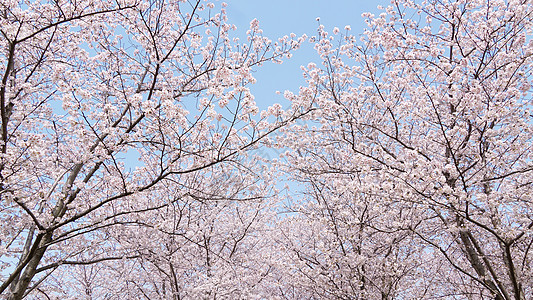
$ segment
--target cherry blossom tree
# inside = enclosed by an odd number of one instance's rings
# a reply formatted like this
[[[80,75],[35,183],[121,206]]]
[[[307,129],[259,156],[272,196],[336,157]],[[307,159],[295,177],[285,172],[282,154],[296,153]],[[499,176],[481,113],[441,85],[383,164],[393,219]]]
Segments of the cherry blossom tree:
[[[531,84],[533,62],[532,23],[532,2],[527,0],[492,0],[488,1],[442,0],[413,1],[394,0],[378,15],[364,14],[368,26],[363,35],[352,35],[348,26],[343,30],[335,28],[332,35],[320,25],[315,46],[322,64],[311,63],[304,70],[307,86],[301,87],[298,94],[287,92],[285,97],[293,102],[292,111],[314,108],[303,122],[293,125],[273,144],[288,149],[282,164],[287,176],[302,184],[301,193],[293,202],[286,201],[288,214],[279,227],[279,248],[289,256],[287,274],[298,279],[286,283],[287,291],[304,298],[365,299],[532,299],[533,191],[533,134]]]
[[[279,109],[272,109],[260,115],[248,85],[255,83],[251,71],[265,62],[279,62],[302,43],[303,38],[284,38],[274,42],[264,37],[256,20],[252,21],[245,42],[232,37],[234,26],[227,23],[224,6],[217,8],[209,1],[153,0],[80,0],[35,1],[16,0],[0,2],[0,74],[1,149],[0,166],[1,227],[0,232],[1,294],[11,300],[31,296],[43,298],[108,298],[118,296],[174,299],[236,295],[253,290],[269,272],[267,260],[255,263],[250,253],[260,253],[265,240],[260,239],[262,227],[268,220],[268,204],[260,201],[273,193],[263,175],[267,173],[251,153],[265,137],[299,116],[300,112],[286,119],[281,118]]]
[[[115,216],[115,226],[99,231],[99,236],[93,237],[93,243],[104,241],[114,246],[103,245],[76,255],[76,261],[94,261],[101,257],[108,257],[112,250],[116,256],[125,253],[125,259],[107,261],[97,264],[80,264],[57,269],[40,288],[47,291],[48,295],[64,299],[77,299],[82,295],[88,298],[101,299],[116,297],[131,299],[174,299],[262,297],[268,297],[267,286],[270,281],[270,270],[274,264],[269,254],[268,229],[264,226],[273,216],[272,201],[264,201],[263,197],[237,196],[245,189],[242,175],[226,169],[223,177],[202,181],[194,179],[195,186],[200,192],[185,196],[176,192],[175,187],[169,186],[158,191],[157,199],[163,199],[170,205],[162,209],[131,213],[127,217]],[[61,289],[54,289],[56,282],[62,282]],[[118,278],[110,283],[109,278]],[[103,256],[102,250],[108,251]]]

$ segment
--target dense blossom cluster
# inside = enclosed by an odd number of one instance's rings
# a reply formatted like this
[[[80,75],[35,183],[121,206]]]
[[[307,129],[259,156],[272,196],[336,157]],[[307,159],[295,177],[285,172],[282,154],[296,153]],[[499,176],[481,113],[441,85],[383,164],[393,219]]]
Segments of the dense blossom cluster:
[[[257,20],[252,20],[245,41],[234,37],[235,26],[228,23],[225,3],[176,0],[81,0],[35,1],[17,0],[0,2],[0,294],[8,299],[423,299],[528,299],[533,297],[533,205],[533,125],[532,118],[533,18],[532,0],[394,0],[378,14],[363,14],[368,27],[362,35],[334,27],[331,35],[322,24],[311,40],[321,60],[301,68],[307,85],[284,93],[290,107],[274,104],[261,112],[249,87],[256,82],[253,72],[267,62],[281,63],[308,39],[292,34],[273,41],[265,37]],[[281,153],[279,158],[267,160],[258,156],[261,151]],[[283,179],[298,189],[278,191]]]
[[[255,261],[250,254],[267,241],[259,239],[259,224],[267,223],[270,203],[264,200],[272,194],[272,184],[258,175],[269,173],[248,151],[256,148],[264,137],[298,116],[264,123],[271,115],[261,115],[248,86],[254,82],[251,70],[270,60],[279,62],[305,40],[294,36],[274,42],[263,36],[257,21],[253,21],[244,44],[232,37],[233,25],[227,24],[224,5],[217,9],[214,3],[203,1],[106,1],[77,1],[5,1],[1,3],[1,107],[2,133],[0,170],[1,180],[1,293],[11,299],[20,299],[26,296],[65,298],[107,298],[111,295],[121,295],[135,300],[142,294],[151,299],[179,297],[199,298],[209,295],[229,296],[244,293],[262,279],[256,275],[268,269],[268,261]],[[106,278],[118,278],[112,285]]]
[[[364,14],[368,27],[363,36],[331,36],[320,26],[315,47],[323,60],[321,65],[311,64],[303,70],[309,86],[300,89],[300,94],[289,96],[298,110],[304,104],[315,110],[306,116],[308,121],[285,130],[276,143],[289,149],[284,166],[288,176],[306,185],[300,201],[291,208],[295,213],[284,220],[286,252],[301,264],[291,265],[292,271],[300,277],[289,285],[302,291],[306,298],[367,299],[423,299],[427,298],[466,299],[527,299],[533,296],[531,285],[533,278],[531,245],[533,241],[532,180],[533,136],[531,86],[531,73],[533,65],[532,18],[532,1],[426,1],[418,4],[411,1],[394,1],[379,16]]]

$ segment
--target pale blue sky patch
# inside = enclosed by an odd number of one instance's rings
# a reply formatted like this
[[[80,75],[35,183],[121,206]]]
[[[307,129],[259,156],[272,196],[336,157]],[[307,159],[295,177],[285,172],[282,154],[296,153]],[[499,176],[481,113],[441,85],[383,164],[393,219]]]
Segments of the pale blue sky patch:
[[[377,5],[387,6],[390,1],[382,0],[287,0],[226,0],[227,5],[228,22],[236,25],[238,35],[244,39],[250,23],[254,18],[259,20],[260,28],[264,31],[264,35],[274,40],[280,37],[294,33],[299,36],[306,34],[311,37],[316,34],[319,23],[325,26],[326,31],[332,32],[334,27],[338,27],[343,34],[345,25],[350,25],[352,34],[357,35],[361,34],[366,25],[360,14],[367,12],[378,13]],[[319,61],[312,43],[306,42],[301,49],[295,52],[293,57],[280,65],[272,63],[268,63],[262,66],[254,75],[258,82],[251,88],[260,109],[265,109],[277,101],[287,107],[287,103],[283,97],[283,93],[286,89],[297,93],[300,86],[305,84],[300,67],[314,61]],[[280,95],[276,95],[275,91],[281,91]],[[318,23],[317,18],[321,19]]]

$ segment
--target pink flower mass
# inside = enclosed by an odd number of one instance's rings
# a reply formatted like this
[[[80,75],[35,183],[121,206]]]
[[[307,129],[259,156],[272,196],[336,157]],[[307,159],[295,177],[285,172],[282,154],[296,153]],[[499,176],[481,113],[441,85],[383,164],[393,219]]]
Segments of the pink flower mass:
[[[524,300],[533,298],[533,124],[532,116],[533,0],[396,0],[362,16],[363,31],[344,24],[329,28],[320,18],[312,19],[317,28],[304,34],[287,27],[285,36],[269,38],[255,17],[246,28],[236,28],[226,14],[233,6],[217,1],[149,0],[24,0],[0,2],[0,282],[1,299],[469,299]],[[315,50],[301,69],[301,83],[283,92],[284,103],[274,103],[269,96],[256,93],[256,85],[274,83],[256,73],[272,64],[297,59],[306,46]]]

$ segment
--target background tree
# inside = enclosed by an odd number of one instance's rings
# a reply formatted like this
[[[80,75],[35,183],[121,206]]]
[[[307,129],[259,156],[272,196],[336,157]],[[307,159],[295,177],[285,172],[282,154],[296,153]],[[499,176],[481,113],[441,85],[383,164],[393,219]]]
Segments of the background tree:
[[[244,257],[262,245],[247,240],[256,231],[265,207],[259,200],[270,194],[269,187],[263,184],[253,156],[246,154],[264,137],[286,123],[280,119],[267,124],[268,114],[261,115],[247,86],[255,81],[251,74],[252,69],[268,61],[277,62],[298,46],[302,39],[283,39],[276,43],[264,38],[256,20],[251,23],[247,41],[241,43],[231,37],[232,25],[227,24],[224,9],[215,12],[213,3],[202,1],[157,0],[143,1],[1,1],[0,6],[0,71],[1,75],[0,98],[1,126],[0,189],[1,205],[0,254],[2,267],[0,293],[10,299],[20,299],[33,293],[46,298],[85,295],[89,297],[113,298],[117,296],[179,299],[184,295],[228,294],[240,271],[260,272],[247,266]],[[252,279],[241,284],[258,284]],[[118,274],[111,281],[108,274]]]
[[[533,45],[531,41],[533,8],[531,1],[471,1],[433,0],[420,2],[394,0],[379,16],[364,14],[368,28],[361,37],[334,29],[331,36],[320,26],[315,47],[322,60],[321,65],[310,64],[304,69],[308,85],[301,88],[298,95],[287,93],[286,97],[293,102],[293,110],[315,107],[307,122],[292,126],[277,142],[280,147],[288,147],[284,168],[292,179],[305,184],[303,201],[289,207],[291,213],[280,233],[283,247],[291,257],[291,271],[301,280],[291,282],[293,288],[305,294],[338,299],[448,298],[475,299],[528,299],[533,297],[531,261],[533,214],[531,210],[533,137],[531,83]]]

